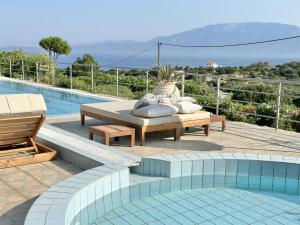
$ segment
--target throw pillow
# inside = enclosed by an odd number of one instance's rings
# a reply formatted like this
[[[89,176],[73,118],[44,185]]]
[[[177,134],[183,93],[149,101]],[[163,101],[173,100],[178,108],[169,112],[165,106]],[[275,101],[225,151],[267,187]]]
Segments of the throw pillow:
[[[174,105],[178,108],[178,112],[184,114],[194,113],[202,109],[202,106],[189,102],[179,102]]]
[[[133,110],[133,114],[137,116],[142,117],[150,118],[159,117],[168,116],[176,114],[178,110],[177,107],[171,105],[165,104],[152,104],[145,107],[136,109],[137,110]]]

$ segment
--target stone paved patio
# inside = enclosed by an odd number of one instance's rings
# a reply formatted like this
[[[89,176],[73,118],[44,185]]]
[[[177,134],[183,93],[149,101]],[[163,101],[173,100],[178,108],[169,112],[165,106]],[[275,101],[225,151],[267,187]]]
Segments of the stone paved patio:
[[[221,132],[221,124],[213,124],[211,133],[209,137],[205,136],[202,128],[191,128],[190,130],[185,132],[180,141],[175,142],[173,141],[171,132],[160,132],[148,133],[146,137],[146,146],[141,146],[137,145],[133,147],[127,147],[130,141],[126,138],[121,138],[119,142],[112,142],[112,145],[123,151],[135,154],[141,156],[164,154],[176,154],[198,152],[238,152],[276,154],[281,154],[289,156],[297,155],[300,158],[300,133],[292,132],[281,130],[276,131],[274,128],[264,127],[245,123],[228,121],[226,132]],[[101,124],[104,122],[92,119],[87,120],[86,127],[81,127],[78,116],[74,116],[67,119],[52,120],[48,120],[48,122],[55,126],[87,138],[88,137],[87,126]],[[102,141],[100,137],[96,137],[95,141]]]
[[[28,210],[38,195],[45,191],[51,186],[81,171],[80,169],[62,160],[59,159],[54,161],[41,163],[22,166],[12,168],[0,169],[0,225],[22,225]]]

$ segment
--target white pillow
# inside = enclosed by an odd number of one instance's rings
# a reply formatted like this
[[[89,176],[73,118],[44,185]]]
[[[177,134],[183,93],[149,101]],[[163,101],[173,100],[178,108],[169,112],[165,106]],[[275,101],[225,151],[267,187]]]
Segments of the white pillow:
[[[151,104],[151,105],[133,110],[133,114],[136,116],[150,118],[168,116],[173,115],[177,113],[178,109],[177,107],[171,105],[165,104]]]
[[[133,110],[134,110],[145,107],[151,104],[155,104],[159,103],[159,99],[155,96],[153,94],[149,93],[144,96],[139,100],[135,103]]]
[[[178,112],[184,114],[194,113],[201,110],[202,108],[202,106],[195,104],[191,102],[179,102],[174,105],[178,108]]]
[[[188,102],[195,103],[196,101],[194,98],[190,97],[179,97],[177,100],[177,102]]]

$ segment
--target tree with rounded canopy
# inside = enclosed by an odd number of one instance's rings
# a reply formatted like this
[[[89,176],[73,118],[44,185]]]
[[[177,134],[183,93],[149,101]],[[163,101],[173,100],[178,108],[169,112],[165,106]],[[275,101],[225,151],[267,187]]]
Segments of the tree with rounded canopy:
[[[68,43],[68,42],[59,37],[53,36],[49,36],[49,37],[41,39],[39,43],[40,46],[47,51],[48,51],[50,57],[56,62],[58,62],[58,59],[60,55],[68,55],[71,51],[71,47]]]
[[[79,57],[73,62],[72,67],[73,71],[73,75],[76,76],[87,74],[89,74],[91,71],[91,67],[93,67],[93,69],[95,72],[99,70],[100,68],[99,64],[97,62],[93,57],[92,55],[88,54],[84,54],[82,58]]]

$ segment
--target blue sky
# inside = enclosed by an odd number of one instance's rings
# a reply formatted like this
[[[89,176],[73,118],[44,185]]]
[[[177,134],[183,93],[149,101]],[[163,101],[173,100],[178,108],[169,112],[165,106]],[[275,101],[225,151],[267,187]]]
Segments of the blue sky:
[[[67,40],[72,44],[85,43],[90,43],[108,40],[146,40],[159,35],[167,35],[206,25],[219,23],[256,21],[267,22],[277,22],[291,24],[300,26],[300,0],[47,0],[0,0],[0,26],[1,30],[0,41],[0,46],[36,46],[39,40],[43,37],[51,35],[57,35],[62,37]]]

